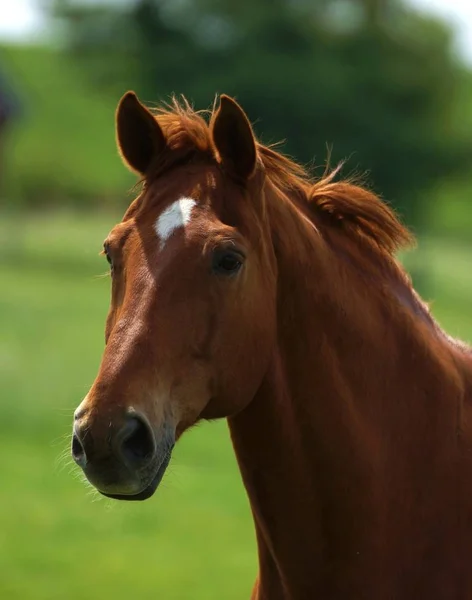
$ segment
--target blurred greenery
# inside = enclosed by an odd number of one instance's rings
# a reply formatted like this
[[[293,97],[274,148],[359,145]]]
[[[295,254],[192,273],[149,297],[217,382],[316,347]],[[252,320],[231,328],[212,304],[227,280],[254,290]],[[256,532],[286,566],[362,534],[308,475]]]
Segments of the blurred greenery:
[[[11,80],[16,83],[24,108],[23,117],[16,125],[5,153],[5,193],[11,207],[28,207],[35,208],[68,204],[75,204],[78,208],[96,206],[102,208],[111,202],[115,205],[118,193],[122,196],[135,180],[123,167],[117,156],[114,133],[114,114],[116,106],[116,98],[108,98],[94,89],[87,81],[85,74],[62,53],[48,47],[13,46],[3,46],[0,57]]]
[[[0,314],[0,396],[2,400],[0,471],[3,475],[0,490],[0,598],[7,600],[76,600],[150,598],[188,600],[247,599],[255,577],[257,556],[250,512],[224,422],[201,425],[184,436],[177,446],[171,467],[154,499],[143,503],[122,504],[107,500],[88,490],[69,458],[69,437],[73,411],[94,378],[103,346],[104,319],[108,308],[109,282],[105,260],[98,256],[102,240],[117,219],[116,215],[45,212],[37,214],[0,213],[0,244],[2,248]],[[449,332],[472,340],[472,328],[470,263],[463,243],[445,243],[439,239],[425,238],[416,254],[431,266],[435,314]]]
[[[133,87],[147,103],[168,99],[172,93],[183,93],[199,108],[209,107],[217,91],[236,95],[265,141],[287,140],[286,151],[304,163],[314,160],[322,172],[330,147],[332,162],[348,159],[346,171],[368,172],[368,183],[395,205],[410,225],[420,230],[430,227],[440,203],[446,203],[447,193],[435,193],[446,184],[463,193],[470,192],[472,157],[472,74],[452,55],[452,31],[440,21],[418,14],[403,0],[212,0],[133,0],[109,2],[79,2],[75,0],[41,0],[56,27],[55,45],[48,48],[4,48],[0,59],[21,90],[27,116],[17,124],[8,158],[6,195],[11,204],[51,204],[100,205],[121,194],[133,179],[120,168],[114,145],[114,112],[118,99],[125,90]]]

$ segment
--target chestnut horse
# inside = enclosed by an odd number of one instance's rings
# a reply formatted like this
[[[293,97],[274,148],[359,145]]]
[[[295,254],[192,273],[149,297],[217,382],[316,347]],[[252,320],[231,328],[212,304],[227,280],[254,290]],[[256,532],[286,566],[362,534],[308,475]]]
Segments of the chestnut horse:
[[[104,250],[112,271],[111,306],[106,325],[106,345],[97,378],[75,414],[72,455],[92,484],[107,497],[124,500],[143,500],[152,496],[162,479],[177,439],[200,419],[226,418],[255,523],[260,569],[252,598],[260,600],[362,599],[375,600],[472,599],[472,356],[469,348],[445,334],[435,322],[394,255],[413,239],[379,197],[350,181],[338,181],[333,174],[314,181],[304,169],[275,150],[257,142],[245,113],[233,99],[223,95],[207,119],[184,101],[151,112],[129,91],[120,101],[116,115],[117,146],[126,165],[141,176],[143,189],[105,240]]]

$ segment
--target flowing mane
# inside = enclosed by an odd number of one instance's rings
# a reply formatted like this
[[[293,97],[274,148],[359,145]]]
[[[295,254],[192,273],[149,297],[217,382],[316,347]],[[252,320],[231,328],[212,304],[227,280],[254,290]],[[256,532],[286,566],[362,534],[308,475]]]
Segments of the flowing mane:
[[[275,149],[278,145],[267,146],[257,141],[258,154],[268,176],[274,186],[289,197],[293,195],[308,205],[314,215],[319,217],[328,226],[340,230],[353,239],[366,242],[375,247],[385,256],[413,245],[415,241],[413,236],[407,228],[401,224],[393,210],[374,193],[352,180],[335,181],[342,164],[320,178],[316,178],[305,168]],[[154,114],[165,135],[168,147],[173,151],[173,161],[191,160],[194,154],[213,156],[214,152],[209,123],[214,115],[214,110],[195,111],[184,96],[180,101],[174,96],[170,103],[154,108]]]

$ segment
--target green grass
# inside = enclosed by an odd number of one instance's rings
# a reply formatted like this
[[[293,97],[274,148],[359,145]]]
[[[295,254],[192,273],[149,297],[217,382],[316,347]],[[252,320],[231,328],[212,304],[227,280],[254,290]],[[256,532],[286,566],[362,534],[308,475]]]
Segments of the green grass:
[[[162,487],[151,501],[127,505],[106,500],[87,489],[67,458],[72,413],[95,376],[103,346],[103,327],[109,299],[109,278],[98,276],[107,270],[103,258],[98,256],[102,240],[116,219],[110,215],[74,215],[67,212],[29,216],[0,213],[0,333],[0,392],[2,415],[0,422],[1,451],[0,456],[0,598],[7,600],[92,600],[104,599],[229,600],[249,597],[256,571],[256,550],[249,508],[235,462],[224,422],[202,425],[183,437]],[[427,240],[418,256],[429,263],[435,314],[449,331],[472,341],[470,247],[433,239]]]

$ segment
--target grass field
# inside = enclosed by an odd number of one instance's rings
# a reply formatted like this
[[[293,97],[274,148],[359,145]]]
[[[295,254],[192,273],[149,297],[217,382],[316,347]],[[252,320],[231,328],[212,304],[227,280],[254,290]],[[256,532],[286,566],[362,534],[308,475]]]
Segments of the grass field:
[[[153,499],[144,503],[121,504],[103,499],[86,488],[67,457],[72,412],[94,378],[103,346],[103,328],[109,300],[109,280],[98,276],[107,270],[103,258],[97,256],[102,241],[115,219],[109,215],[78,216],[67,213],[26,217],[0,213],[0,396],[2,415],[0,422],[1,449],[0,460],[0,598],[7,600],[90,600],[104,599],[225,600],[248,598],[256,570],[256,551],[249,508],[230,447],[225,423],[205,424],[183,437],[162,487]],[[417,255],[430,265],[430,282],[435,314],[450,332],[472,341],[472,278],[470,274],[470,247],[438,240],[425,240],[424,249]]]

